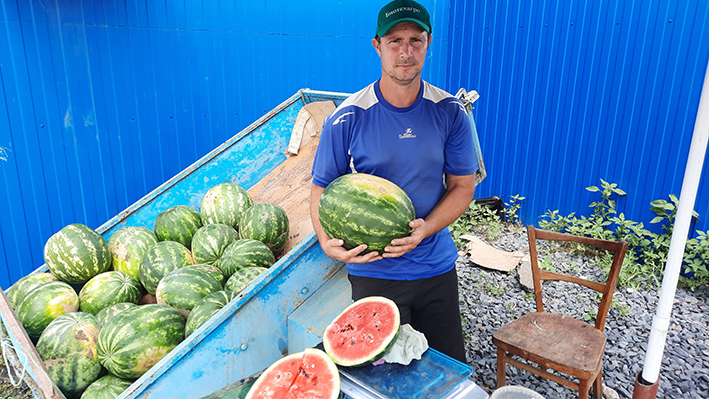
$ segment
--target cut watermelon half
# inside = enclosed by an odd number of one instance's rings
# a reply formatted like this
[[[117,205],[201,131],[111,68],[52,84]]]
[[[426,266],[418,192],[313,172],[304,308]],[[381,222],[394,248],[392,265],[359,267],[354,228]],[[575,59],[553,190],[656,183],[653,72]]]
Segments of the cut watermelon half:
[[[336,366],[326,353],[320,350],[308,348],[304,351],[287,356],[277,361],[267,368],[256,381],[247,394],[246,399],[299,399],[303,398],[324,399],[338,399],[340,391],[340,383],[339,374]]]
[[[377,360],[383,356],[395,340],[399,332],[400,322],[400,315],[397,305],[388,298],[375,296],[361,299],[350,305],[329,324],[324,333],[323,340],[323,345],[327,353],[336,364],[343,366],[360,366],[368,364]]]

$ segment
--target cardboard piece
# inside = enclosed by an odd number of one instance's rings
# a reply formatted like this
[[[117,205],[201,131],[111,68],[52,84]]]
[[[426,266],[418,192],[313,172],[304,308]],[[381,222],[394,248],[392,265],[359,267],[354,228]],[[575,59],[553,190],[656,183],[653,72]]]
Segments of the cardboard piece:
[[[477,237],[469,235],[460,235],[460,239],[468,241],[468,243],[462,252],[458,252],[461,256],[468,255],[473,263],[485,268],[502,271],[510,271],[516,267],[524,256],[522,252],[517,251],[512,253],[494,248]]]
[[[320,101],[307,104],[299,111],[292,131],[288,147],[284,154],[289,157],[293,155],[297,155],[300,149],[319,136],[325,118],[336,109],[334,101],[328,100],[326,101]]]

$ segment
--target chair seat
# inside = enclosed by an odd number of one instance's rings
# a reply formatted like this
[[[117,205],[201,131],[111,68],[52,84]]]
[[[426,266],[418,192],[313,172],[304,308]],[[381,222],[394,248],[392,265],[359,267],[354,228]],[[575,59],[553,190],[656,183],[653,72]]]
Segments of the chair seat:
[[[602,359],[606,343],[606,336],[592,325],[574,318],[558,314],[542,312],[535,312],[526,314],[494,332],[493,337],[494,344],[512,354],[526,358],[540,364],[577,377],[590,378],[596,376],[602,365]]]

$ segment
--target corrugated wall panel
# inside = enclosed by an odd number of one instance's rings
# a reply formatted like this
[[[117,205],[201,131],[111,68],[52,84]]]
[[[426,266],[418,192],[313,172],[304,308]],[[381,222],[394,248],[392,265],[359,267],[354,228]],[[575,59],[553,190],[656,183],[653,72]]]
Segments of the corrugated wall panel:
[[[481,95],[475,115],[489,178],[479,187],[476,197],[500,195],[506,199],[517,194],[527,197],[520,212],[525,223],[536,223],[539,216],[550,210],[589,214],[588,205],[599,196],[586,191],[584,187],[600,185],[600,179],[619,184],[629,194],[618,201],[619,209],[630,219],[647,223],[654,215],[650,210],[650,201],[679,195],[705,70],[709,56],[709,3],[697,0],[611,1],[594,2],[557,0],[509,1],[478,0],[473,2],[454,1],[451,12],[449,90],[461,86],[477,89]],[[696,227],[702,230],[709,228],[709,182],[703,179],[695,208],[703,216]]]
[[[69,223],[83,223],[95,228],[235,134],[301,88],[353,92],[372,82],[380,75],[380,62],[371,44],[377,13],[384,1],[328,2],[209,0],[164,1],[160,0],[49,1],[0,0],[0,199],[0,217],[0,286],[5,288],[43,263],[43,246],[48,237]],[[450,1],[422,1],[433,14],[434,40],[423,78],[444,87],[447,75]]]

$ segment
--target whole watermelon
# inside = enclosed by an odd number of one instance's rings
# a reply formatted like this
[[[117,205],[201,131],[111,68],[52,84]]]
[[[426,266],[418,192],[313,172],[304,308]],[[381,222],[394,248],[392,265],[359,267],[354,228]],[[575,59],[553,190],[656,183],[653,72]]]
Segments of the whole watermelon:
[[[246,209],[253,205],[253,201],[245,189],[235,184],[229,183],[222,183],[211,188],[206,194],[201,203],[201,217],[204,225],[218,223],[228,225],[238,230],[240,219]]]
[[[164,304],[173,307],[187,318],[193,308],[202,298],[214,292],[220,291],[224,288],[221,283],[211,275],[209,271],[201,268],[190,267],[175,270],[164,276],[157,287],[156,296],[158,304]]]
[[[231,291],[237,293],[244,289],[251,282],[268,269],[261,267],[247,267],[238,270],[228,279],[224,289],[227,291]]]
[[[54,382],[66,397],[74,397],[80,394],[99,377],[102,368],[97,355],[97,340],[99,333],[99,327],[94,316],[83,312],[73,312],[61,316],[53,320],[39,337],[36,348]]]
[[[79,307],[79,298],[74,289],[67,283],[60,281],[51,281],[32,290],[30,295],[25,296],[16,309],[16,313],[20,321],[29,335],[34,338],[38,338],[49,324],[53,320],[60,316],[77,311]]]
[[[219,265],[220,270],[226,278],[230,277],[238,270],[247,267],[261,267],[268,268],[272,266],[276,260],[273,253],[267,245],[260,241],[251,239],[241,239],[232,243],[227,247],[222,255]]]
[[[163,211],[156,217],[154,224],[154,231],[159,241],[175,241],[180,243],[190,250],[193,235],[202,225],[202,221],[199,212],[188,206],[182,205],[177,205]]]
[[[145,227],[133,226],[127,226],[118,230],[112,234],[108,241],[113,260],[112,264],[114,270],[123,272],[139,281],[139,268],[142,257],[145,251],[151,246],[158,242],[156,235],[151,231]]]
[[[121,302],[107,307],[99,311],[95,316],[100,328],[104,325],[112,318],[116,315],[124,311],[139,305],[131,302]]]
[[[91,278],[110,269],[112,260],[108,244],[104,238],[92,229],[82,224],[72,224],[63,228],[48,239],[44,248],[44,256],[47,267],[59,280],[72,284],[83,284]]]
[[[147,249],[143,256],[139,270],[140,281],[146,290],[151,294],[155,294],[159,281],[168,273],[172,271],[188,265],[194,264],[194,260],[190,251],[183,245],[174,241],[163,241],[155,244]]]
[[[100,330],[97,350],[99,361],[109,372],[119,378],[130,379],[138,378],[146,372],[166,355],[184,339],[185,318],[176,310],[168,306],[156,304],[148,304],[131,308],[113,317]]]
[[[95,276],[84,285],[79,294],[80,304],[80,311],[95,315],[103,309],[114,304],[124,302],[131,302],[137,304],[141,296],[141,287],[140,282],[122,271],[108,271]]]
[[[267,245],[275,255],[279,254],[285,245],[288,238],[289,230],[289,221],[285,211],[278,205],[271,203],[259,203],[253,205],[245,211],[240,221],[240,237],[261,241]]]
[[[220,259],[227,246],[239,238],[236,230],[230,226],[222,224],[209,224],[201,228],[195,233],[192,243],[192,252],[195,262],[199,264],[209,264],[219,267]]]
[[[80,399],[115,399],[133,383],[131,381],[122,379],[111,375],[105,375],[94,382],[85,390]]]
[[[10,287],[7,293],[7,298],[11,306],[15,309],[28,293],[34,289],[51,281],[57,281],[57,277],[50,273],[34,273],[23,277]]]
[[[211,276],[215,278],[222,286],[225,284],[226,280],[220,269],[219,269],[213,265],[203,264],[196,264],[187,266],[183,268],[198,268],[208,272]]]
[[[386,246],[390,245],[392,239],[408,236],[412,230],[408,223],[415,218],[415,211],[412,202],[406,193],[393,183],[380,177],[362,173],[341,175],[329,184],[322,194],[319,204],[319,219],[325,233],[332,238],[343,239],[345,249],[351,249],[363,244],[369,245],[363,254],[374,251],[381,254]]]
[[[193,308],[186,321],[185,334],[186,337],[190,336],[193,332],[236,297],[236,293],[229,291],[217,291],[206,296],[197,303]]]

